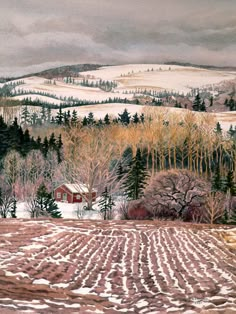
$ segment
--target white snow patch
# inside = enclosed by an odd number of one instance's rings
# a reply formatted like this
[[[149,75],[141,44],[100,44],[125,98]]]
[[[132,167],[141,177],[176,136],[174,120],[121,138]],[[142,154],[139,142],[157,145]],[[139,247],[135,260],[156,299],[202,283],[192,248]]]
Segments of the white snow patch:
[[[42,278],[43,279],[35,279],[33,282],[33,284],[41,284],[48,285],[51,283],[47,280]]]

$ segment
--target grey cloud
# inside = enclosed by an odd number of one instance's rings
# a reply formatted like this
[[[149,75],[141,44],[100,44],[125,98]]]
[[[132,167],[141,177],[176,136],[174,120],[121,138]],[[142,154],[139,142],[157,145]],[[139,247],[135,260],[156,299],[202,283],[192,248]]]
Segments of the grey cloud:
[[[67,64],[89,62],[103,63],[160,62],[172,60],[219,65],[236,65],[235,51],[236,35],[236,1],[232,0],[164,0],[85,0],[69,0],[65,1],[51,0],[45,1],[33,0],[0,0],[1,4],[0,21],[0,39],[2,44],[0,48],[0,76],[9,73],[31,71],[28,69],[42,69],[49,65]]]

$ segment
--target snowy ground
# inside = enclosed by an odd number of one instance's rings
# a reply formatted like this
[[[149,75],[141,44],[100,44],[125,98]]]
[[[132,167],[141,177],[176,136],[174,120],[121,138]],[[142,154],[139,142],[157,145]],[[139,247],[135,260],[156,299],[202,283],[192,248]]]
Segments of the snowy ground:
[[[86,314],[97,313],[111,314],[126,313],[148,314],[155,313],[184,313],[188,314],[201,313],[227,313],[234,313],[236,302],[236,279],[235,272],[236,266],[235,253],[220,236],[222,232],[227,235],[228,231],[235,237],[235,228],[228,226],[212,227],[204,225],[165,221],[110,221],[47,219],[28,220],[24,219],[1,219],[0,235],[0,313],[59,313],[63,314],[80,313]]]
[[[84,203],[72,204],[61,202],[56,202],[62,215],[62,218],[67,219],[87,219],[98,220],[102,219],[102,215],[99,208],[98,202],[95,202],[97,203],[92,206],[94,210],[90,211],[87,211],[82,208],[87,204]],[[26,202],[18,202],[17,205],[17,218],[30,218],[30,214],[28,210],[28,207]],[[119,207],[119,202],[116,202],[116,206],[114,208],[114,218],[119,218],[118,216],[118,212],[117,208]]]
[[[15,90],[33,91],[38,92],[42,92],[52,94],[58,97],[70,97],[77,98],[81,100],[94,101],[103,101],[112,98],[118,97],[123,98],[128,98],[126,99],[132,98],[133,95],[125,95],[117,91],[113,92],[106,92],[98,88],[83,87],[83,86],[64,83],[62,80],[55,80],[56,85],[52,84],[48,84],[44,78],[36,77],[30,77],[25,79],[24,80],[25,84],[17,86]],[[44,101],[48,101],[53,102],[54,98],[47,97],[45,96],[35,95],[33,96],[27,95],[23,95],[23,98],[29,97],[36,97]],[[22,99],[22,96],[16,96],[15,99]]]
[[[145,90],[143,89],[159,91],[166,90],[187,94],[193,88],[210,87],[221,82],[234,79],[236,78],[236,72],[209,70],[198,68],[168,65],[158,64],[132,64],[130,65],[110,66],[101,68],[95,71],[81,72],[81,78],[76,80],[82,80],[82,77],[89,78],[96,80],[102,79],[103,80],[116,81],[119,85],[110,92],[106,92],[98,88],[85,87],[71,84],[67,84],[61,79],[55,79],[56,85],[52,84],[48,84],[48,80],[38,77],[33,76],[24,79],[25,84],[16,87],[16,90],[22,89],[26,91],[31,91],[44,92],[56,95],[58,97],[73,97],[81,100],[94,101],[102,101],[111,98],[119,97],[131,99],[134,94],[123,94],[127,91],[135,93],[138,89]],[[15,99],[20,99],[28,97],[54,103],[60,103],[60,101],[49,97],[31,94],[31,95],[16,96]]]
[[[132,65],[127,65],[103,67],[98,70],[80,73],[84,75],[89,75],[106,80],[115,80],[120,83],[117,89],[118,91],[127,90],[131,90],[137,88],[144,88],[148,89],[176,91],[182,93],[186,93],[192,90],[190,88],[198,88],[219,83],[226,80],[230,80],[236,77],[236,72],[209,70],[198,68],[169,65],[157,64],[130,64]]]

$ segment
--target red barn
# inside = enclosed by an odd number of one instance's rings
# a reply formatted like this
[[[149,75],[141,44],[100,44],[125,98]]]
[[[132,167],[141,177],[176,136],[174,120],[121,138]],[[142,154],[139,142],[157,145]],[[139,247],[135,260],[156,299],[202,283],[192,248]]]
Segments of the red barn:
[[[88,190],[86,186],[82,184],[63,184],[59,186],[54,190],[54,196],[55,200],[59,202],[74,203],[82,203],[84,198],[88,198],[89,196]],[[93,201],[95,201],[97,196],[97,194],[95,190],[93,190],[92,193],[92,197]]]

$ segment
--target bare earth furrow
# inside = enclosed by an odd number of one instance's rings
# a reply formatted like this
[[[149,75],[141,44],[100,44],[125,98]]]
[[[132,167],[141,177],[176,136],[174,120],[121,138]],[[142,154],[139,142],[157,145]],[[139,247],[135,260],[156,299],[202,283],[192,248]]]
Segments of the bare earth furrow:
[[[93,221],[53,220],[9,220],[0,220],[0,313],[28,313],[139,313],[143,314],[172,313],[199,313],[205,310],[229,311],[236,308],[236,264],[235,253],[219,236],[220,232],[207,226],[159,222],[111,221],[113,222]],[[232,227],[228,227],[231,234],[236,232]]]

